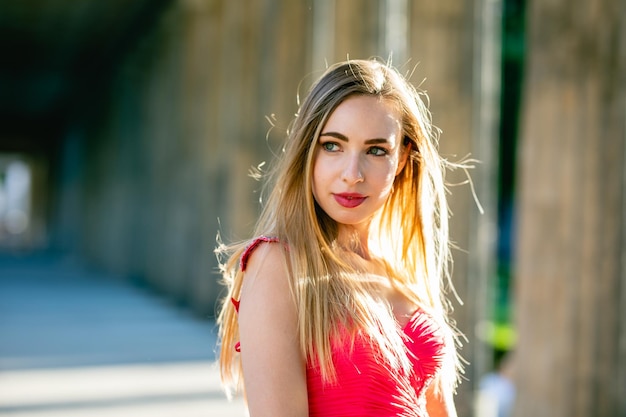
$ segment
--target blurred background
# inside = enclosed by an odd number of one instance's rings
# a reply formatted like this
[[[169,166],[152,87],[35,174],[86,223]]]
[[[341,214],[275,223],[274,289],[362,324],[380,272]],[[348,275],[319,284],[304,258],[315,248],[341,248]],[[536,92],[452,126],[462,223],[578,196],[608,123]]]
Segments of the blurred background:
[[[217,383],[215,314],[223,293],[214,252],[218,236],[226,242],[249,237],[258,211],[260,185],[248,173],[273,157],[297,108],[297,100],[329,64],[348,58],[388,59],[429,95],[434,124],[443,130],[439,150],[449,159],[476,158],[471,187],[464,172],[450,172],[455,286],[463,303],[455,302],[455,320],[466,337],[461,352],[468,363],[457,397],[459,416],[626,416],[626,4],[621,0],[467,0],[249,0],[5,0],[0,2],[0,391],[0,415],[23,416],[245,416],[241,398],[228,403]]]

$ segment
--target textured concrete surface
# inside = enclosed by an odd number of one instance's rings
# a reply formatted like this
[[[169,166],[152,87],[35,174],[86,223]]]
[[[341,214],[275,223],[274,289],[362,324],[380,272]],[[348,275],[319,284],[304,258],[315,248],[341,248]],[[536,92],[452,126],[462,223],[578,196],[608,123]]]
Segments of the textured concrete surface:
[[[183,309],[172,306],[156,295],[128,284],[116,277],[88,270],[77,263],[61,257],[46,254],[26,257],[0,256],[0,415],[49,417],[64,416],[104,417],[145,416],[205,416],[244,417],[246,413],[241,399],[228,402],[221,388],[215,363],[215,325],[210,320],[198,320]]]

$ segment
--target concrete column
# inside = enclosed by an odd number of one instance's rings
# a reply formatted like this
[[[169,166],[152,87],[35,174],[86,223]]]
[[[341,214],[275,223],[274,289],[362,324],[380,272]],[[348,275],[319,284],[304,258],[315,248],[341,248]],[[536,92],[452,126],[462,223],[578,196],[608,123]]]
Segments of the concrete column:
[[[626,239],[626,82],[626,31],[624,25],[626,10],[621,0],[607,0],[592,2],[556,0],[549,2],[531,2],[528,17],[528,69],[525,81],[523,131],[519,169],[520,186],[516,286],[519,343],[515,358],[518,397],[516,415],[543,417],[626,416],[626,275],[624,251]]]

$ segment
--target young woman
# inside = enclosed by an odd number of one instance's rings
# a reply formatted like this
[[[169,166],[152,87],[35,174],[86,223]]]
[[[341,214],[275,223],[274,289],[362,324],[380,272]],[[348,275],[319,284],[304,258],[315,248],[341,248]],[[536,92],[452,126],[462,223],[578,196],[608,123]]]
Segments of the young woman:
[[[457,379],[458,363],[454,331],[447,316],[448,303],[443,290],[449,280],[448,217],[444,184],[445,161],[437,154],[436,133],[420,94],[395,69],[373,60],[352,60],[331,66],[312,87],[293,122],[283,151],[272,174],[271,189],[252,240],[217,251],[230,257],[222,266],[229,293],[219,316],[221,344],[220,359],[222,378],[229,387],[243,381],[250,417],[348,416],[456,416],[452,398]]]

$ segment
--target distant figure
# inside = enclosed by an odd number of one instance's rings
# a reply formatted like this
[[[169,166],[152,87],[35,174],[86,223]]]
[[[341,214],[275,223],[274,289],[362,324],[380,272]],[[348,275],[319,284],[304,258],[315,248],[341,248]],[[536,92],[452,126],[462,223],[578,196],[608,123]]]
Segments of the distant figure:
[[[242,382],[251,417],[356,416],[456,417],[453,399],[459,365],[455,344],[455,331],[448,320],[445,288],[450,288],[448,269],[449,260],[448,213],[443,173],[450,164],[437,153],[438,131],[431,125],[430,115],[419,92],[392,67],[374,60],[352,60],[332,65],[311,88],[289,130],[286,144],[269,181],[271,188],[252,239],[229,247],[219,247],[218,253],[226,256],[222,269],[229,292],[219,316],[221,344],[220,360],[222,379],[229,388]]]
[[[510,417],[512,414],[513,405],[515,397],[515,387],[511,378],[511,368],[509,354],[502,351],[496,361],[496,369],[492,372],[485,374],[481,380],[479,386],[479,400],[483,405],[483,413],[477,417]]]

